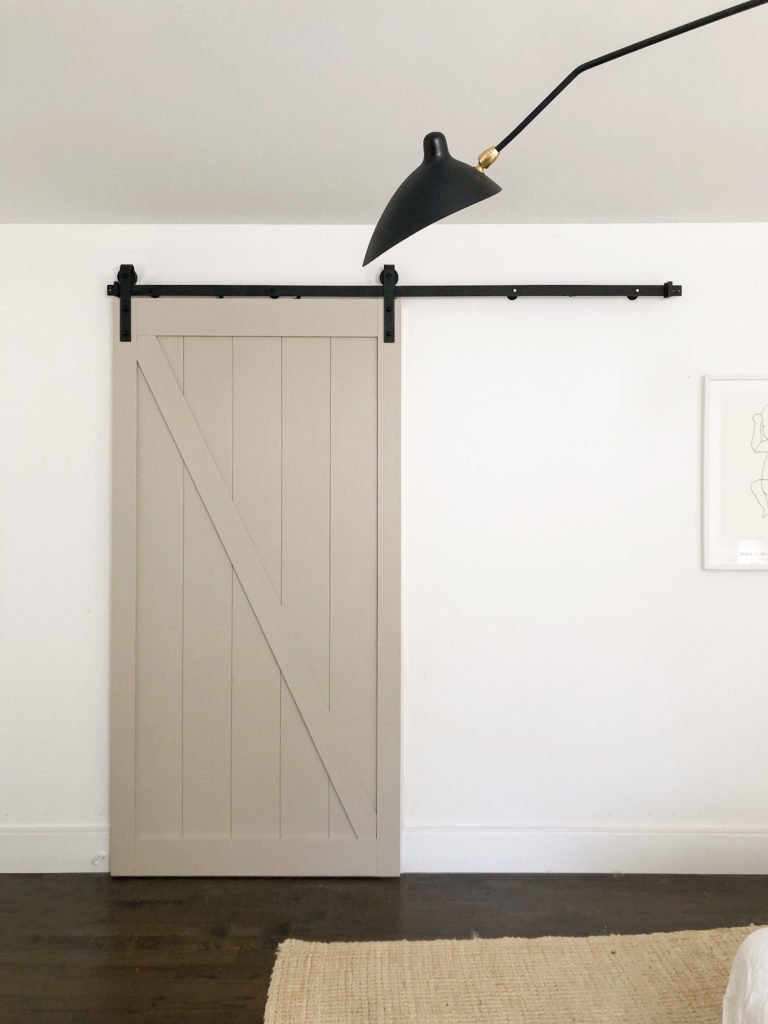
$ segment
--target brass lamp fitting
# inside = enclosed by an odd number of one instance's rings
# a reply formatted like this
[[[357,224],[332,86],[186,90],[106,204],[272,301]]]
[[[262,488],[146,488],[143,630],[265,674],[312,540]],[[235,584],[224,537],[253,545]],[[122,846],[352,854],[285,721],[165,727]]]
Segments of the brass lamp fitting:
[[[499,155],[498,149],[491,147],[484,150],[478,157],[478,163],[476,169],[483,173],[495,162]]]

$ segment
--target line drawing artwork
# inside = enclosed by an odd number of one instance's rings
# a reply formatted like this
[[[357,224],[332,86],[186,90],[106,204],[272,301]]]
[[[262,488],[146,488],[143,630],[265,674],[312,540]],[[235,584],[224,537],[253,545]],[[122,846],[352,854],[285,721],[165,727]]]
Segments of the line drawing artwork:
[[[751,491],[760,507],[763,518],[768,517],[768,405],[762,411],[753,415],[753,428],[751,446],[753,451],[757,454],[765,454],[760,478],[751,483]]]
[[[740,376],[705,376],[703,394],[702,453],[703,457],[702,520],[702,565],[705,570],[768,570],[768,374]]]

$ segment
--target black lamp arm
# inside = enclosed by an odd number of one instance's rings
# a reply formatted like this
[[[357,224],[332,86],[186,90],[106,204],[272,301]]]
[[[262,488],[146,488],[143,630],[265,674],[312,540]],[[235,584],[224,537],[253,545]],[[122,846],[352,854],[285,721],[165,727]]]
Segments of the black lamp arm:
[[[495,148],[499,153],[518,135],[578,76],[585,71],[647,47],[761,5],[768,3],[768,0],[748,0],[737,5],[698,19],[632,44],[587,62],[577,67],[528,114]]]

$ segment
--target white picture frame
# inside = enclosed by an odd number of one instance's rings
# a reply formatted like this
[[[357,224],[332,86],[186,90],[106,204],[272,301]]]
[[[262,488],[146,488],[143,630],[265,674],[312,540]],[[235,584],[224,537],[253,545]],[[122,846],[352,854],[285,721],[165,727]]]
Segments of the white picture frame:
[[[731,375],[727,376],[706,376],[703,380],[702,459],[702,566],[706,570],[768,571],[768,376]]]

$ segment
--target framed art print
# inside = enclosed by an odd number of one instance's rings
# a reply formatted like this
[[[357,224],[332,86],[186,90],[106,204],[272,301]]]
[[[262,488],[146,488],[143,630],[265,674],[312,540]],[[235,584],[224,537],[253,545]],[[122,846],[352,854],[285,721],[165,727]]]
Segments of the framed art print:
[[[703,565],[705,569],[768,570],[768,377],[704,377],[703,454]]]

